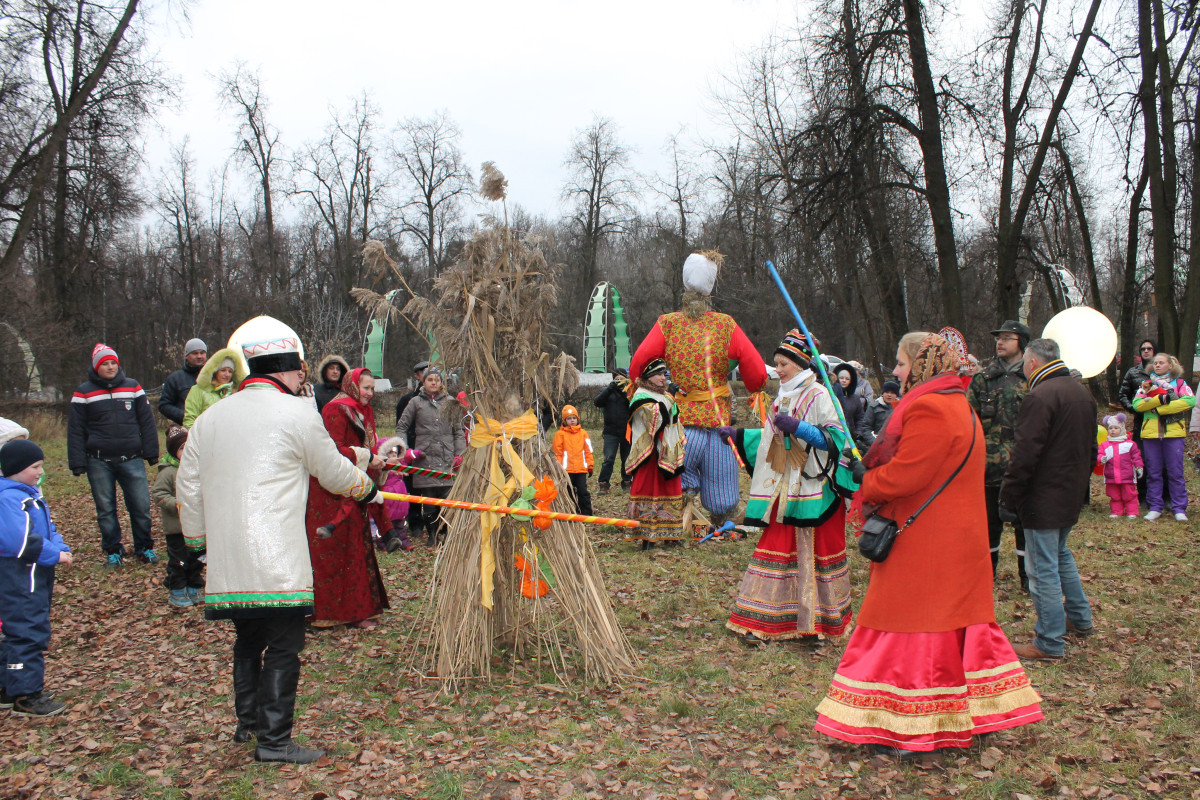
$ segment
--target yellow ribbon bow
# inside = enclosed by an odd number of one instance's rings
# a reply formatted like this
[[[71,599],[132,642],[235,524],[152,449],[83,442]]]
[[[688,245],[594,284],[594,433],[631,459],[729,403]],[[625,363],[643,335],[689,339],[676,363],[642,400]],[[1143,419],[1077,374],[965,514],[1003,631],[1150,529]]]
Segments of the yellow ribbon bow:
[[[476,422],[469,444],[474,448],[489,447],[489,480],[484,502],[490,505],[506,505],[510,497],[532,483],[535,477],[522,461],[511,442],[515,439],[522,441],[538,434],[538,421],[530,409],[520,416],[503,423],[487,417]],[[501,514],[494,512],[483,512],[481,518],[481,603],[490,611],[493,607],[495,561],[492,543],[492,534],[500,524]],[[500,464],[502,454],[512,474],[506,478]]]

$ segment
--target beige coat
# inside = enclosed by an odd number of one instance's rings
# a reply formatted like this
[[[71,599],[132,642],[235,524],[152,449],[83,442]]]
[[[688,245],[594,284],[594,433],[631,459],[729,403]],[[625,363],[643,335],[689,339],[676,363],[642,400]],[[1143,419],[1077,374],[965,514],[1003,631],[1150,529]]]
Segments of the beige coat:
[[[206,616],[211,619],[312,612],[313,584],[305,526],[305,513],[310,475],[331,492],[364,500],[376,490],[370,478],[339,453],[309,398],[289,396],[271,383],[251,383],[229,398],[213,406],[198,418],[182,451],[176,485],[183,533],[191,549],[207,548]]]

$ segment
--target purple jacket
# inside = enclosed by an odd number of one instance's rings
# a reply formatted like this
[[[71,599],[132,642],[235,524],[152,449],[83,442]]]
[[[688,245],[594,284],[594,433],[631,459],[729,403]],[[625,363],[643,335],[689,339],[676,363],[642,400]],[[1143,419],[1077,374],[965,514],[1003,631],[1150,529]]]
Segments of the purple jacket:
[[[1133,470],[1143,468],[1143,461],[1138,445],[1128,437],[1120,441],[1106,441],[1100,444],[1097,459],[1100,464],[1105,455],[1109,455],[1109,459],[1104,465],[1104,477],[1106,483],[1133,483],[1137,481]]]

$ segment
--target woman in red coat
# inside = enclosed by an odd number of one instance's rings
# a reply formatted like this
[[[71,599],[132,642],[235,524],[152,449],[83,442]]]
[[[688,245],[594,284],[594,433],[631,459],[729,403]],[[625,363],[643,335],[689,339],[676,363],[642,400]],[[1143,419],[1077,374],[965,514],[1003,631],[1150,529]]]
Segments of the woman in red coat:
[[[1040,702],[1007,638],[995,622],[983,482],[985,458],[984,437],[957,376],[958,359],[944,338],[936,334],[909,333],[900,342],[894,374],[902,384],[902,398],[864,461],[867,471],[854,506],[864,517],[876,512],[903,524],[962,465],[962,469],[897,539],[886,561],[872,564],[869,583],[855,628],[825,699],[818,705],[817,731],[901,757],[946,748],[969,748],[973,736],[1041,720]]]
[[[391,523],[382,505],[365,504],[328,492],[311,478],[306,520],[314,587],[314,621],[319,627],[343,622],[352,627],[369,628],[376,624],[373,618],[389,606],[384,585],[377,564],[368,515],[375,512],[381,531],[390,531]],[[376,475],[385,460],[374,452],[377,445],[374,416],[370,403],[374,393],[374,377],[367,369],[355,369],[343,378],[341,393],[325,405],[321,413],[325,427],[342,454],[360,468]]]

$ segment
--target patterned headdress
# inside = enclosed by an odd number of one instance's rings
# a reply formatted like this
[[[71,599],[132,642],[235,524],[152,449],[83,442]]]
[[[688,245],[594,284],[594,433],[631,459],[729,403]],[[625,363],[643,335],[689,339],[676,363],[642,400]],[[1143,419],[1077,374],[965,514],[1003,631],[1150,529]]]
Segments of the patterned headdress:
[[[930,334],[921,341],[916,357],[912,360],[911,369],[902,389],[906,393],[915,386],[940,374],[957,372],[961,364],[958,354],[946,339],[938,334]]]
[[[782,355],[806,370],[810,366],[813,355],[813,350],[805,336],[796,327],[788,332],[775,350],[775,354]],[[819,339],[813,338],[818,348],[820,344]]]
[[[270,374],[302,369],[304,354],[303,346],[299,337],[290,327],[278,320],[268,316],[259,316],[242,325],[230,338],[229,347],[238,348],[247,362],[250,372],[262,374]]]

